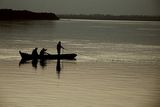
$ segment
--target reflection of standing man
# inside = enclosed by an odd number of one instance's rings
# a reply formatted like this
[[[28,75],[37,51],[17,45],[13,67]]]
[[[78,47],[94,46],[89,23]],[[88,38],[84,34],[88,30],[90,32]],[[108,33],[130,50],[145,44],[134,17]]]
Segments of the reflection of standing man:
[[[57,59],[56,71],[57,71],[58,78],[60,78],[61,67],[60,60],[61,59]]]
[[[62,47],[61,42],[60,40],[57,45],[57,52],[59,56],[61,52],[61,48],[64,49],[64,47]]]

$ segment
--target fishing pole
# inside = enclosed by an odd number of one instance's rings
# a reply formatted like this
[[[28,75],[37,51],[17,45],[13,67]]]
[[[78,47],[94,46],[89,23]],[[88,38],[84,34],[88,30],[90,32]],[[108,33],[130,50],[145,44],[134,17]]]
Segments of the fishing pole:
[[[72,52],[80,55],[84,55],[84,54],[76,52]],[[69,51],[73,51],[72,50],[64,48],[63,50]]]

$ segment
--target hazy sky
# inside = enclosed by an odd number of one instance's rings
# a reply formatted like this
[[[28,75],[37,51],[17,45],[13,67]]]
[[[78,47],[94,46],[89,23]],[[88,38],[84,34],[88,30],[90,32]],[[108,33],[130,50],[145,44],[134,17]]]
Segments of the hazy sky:
[[[0,0],[0,8],[4,8],[21,9],[25,9],[35,11],[43,11],[54,12],[58,14],[71,14],[69,13],[77,14],[81,14],[79,13],[86,14],[93,14],[97,13],[104,14],[123,15],[160,15],[160,0]]]

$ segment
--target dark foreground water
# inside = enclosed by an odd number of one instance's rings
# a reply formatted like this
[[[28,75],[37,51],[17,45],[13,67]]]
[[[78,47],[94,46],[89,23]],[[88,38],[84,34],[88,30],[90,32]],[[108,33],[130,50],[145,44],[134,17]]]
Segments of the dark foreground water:
[[[156,107],[160,106],[159,100],[160,98],[160,46],[160,22],[127,21],[106,21],[84,20],[62,20],[58,21],[0,21],[0,100],[0,107],[51,107],[55,106],[60,107],[125,107]],[[37,63],[30,61],[25,64],[19,64],[20,58],[18,51],[21,50],[30,54],[33,48],[38,47],[40,52],[41,47],[47,48],[49,53],[56,53],[56,43],[61,39],[63,46],[67,49],[62,52],[65,53],[77,53],[78,55],[76,61],[71,61],[61,60],[60,63],[56,61],[50,61],[42,62],[38,61]]]

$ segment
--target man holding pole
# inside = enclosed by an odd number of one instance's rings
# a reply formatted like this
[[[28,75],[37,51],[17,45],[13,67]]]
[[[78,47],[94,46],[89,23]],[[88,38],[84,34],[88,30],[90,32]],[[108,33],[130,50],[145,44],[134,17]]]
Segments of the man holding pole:
[[[61,45],[61,41],[59,41],[57,45],[57,52],[59,56],[61,52],[61,47],[63,49],[65,48]]]

